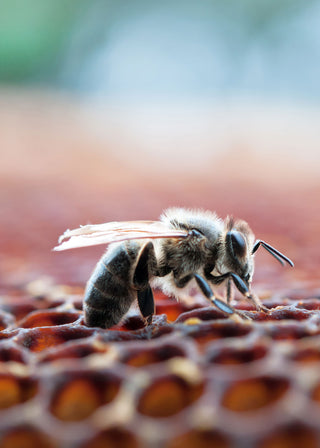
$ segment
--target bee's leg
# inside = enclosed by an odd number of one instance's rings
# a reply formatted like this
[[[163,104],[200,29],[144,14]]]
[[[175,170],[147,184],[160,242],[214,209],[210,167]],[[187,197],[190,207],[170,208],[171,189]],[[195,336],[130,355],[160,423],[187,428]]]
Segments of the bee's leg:
[[[146,324],[149,325],[152,323],[153,316],[155,312],[155,307],[153,293],[151,287],[150,288],[149,284],[147,288],[142,290],[138,290],[137,295],[139,308]]]
[[[163,265],[159,264],[159,266],[158,264],[154,273],[155,276],[159,277],[163,277],[167,275],[171,272],[171,268],[164,264]]]
[[[133,277],[133,283],[135,288],[139,290],[147,288],[149,285],[149,279],[152,274],[154,270],[154,266],[156,262],[153,245],[152,242],[148,242],[142,249],[139,256],[135,269]]]
[[[248,287],[245,283],[237,274],[231,273],[229,278],[232,278],[233,281],[238,290],[247,298],[253,302],[257,310],[267,312],[270,310],[263,305],[258,297],[251,293]]]
[[[215,297],[213,292],[210,286],[206,280],[198,274],[194,274],[194,276],[198,285],[206,298],[213,304],[221,311],[229,316],[234,316],[235,314],[239,315],[244,318],[248,319],[248,317],[243,314],[244,313],[239,312],[232,307],[230,305]]]
[[[146,324],[149,325],[152,323],[152,319],[155,312],[155,307],[152,289],[149,284],[149,280],[151,272],[155,269],[156,263],[153,244],[150,242],[145,245],[140,254],[135,270],[133,278],[133,283],[135,288],[137,288],[137,295],[139,308],[142,315]]]
[[[226,290],[226,296],[227,304],[230,304],[233,297],[232,296],[232,287],[231,278],[229,277],[227,281]]]
[[[193,276],[192,274],[181,276],[181,272],[177,271],[173,271],[173,280],[176,287],[182,289],[192,280]],[[190,306],[194,304],[194,299],[190,296],[190,291],[187,290],[179,292],[177,299],[177,300],[181,301],[186,305],[190,305]]]
[[[175,277],[174,276],[174,281],[175,285],[179,288],[184,288],[187,284],[192,278],[192,275],[190,274],[183,277],[179,277],[181,278]]]

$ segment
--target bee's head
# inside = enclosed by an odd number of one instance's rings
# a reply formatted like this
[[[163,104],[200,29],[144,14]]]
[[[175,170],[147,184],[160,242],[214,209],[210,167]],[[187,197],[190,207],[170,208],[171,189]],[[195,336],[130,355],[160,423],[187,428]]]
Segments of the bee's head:
[[[224,244],[225,252],[225,264],[230,271],[238,274],[247,284],[251,283],[254,267],[252,252],[254,241],[254,237],[253,233],[248,225],[245,221],[238,221],[234,222],[230,217],[227,223],[227,231],[225,235],[225,240]]]

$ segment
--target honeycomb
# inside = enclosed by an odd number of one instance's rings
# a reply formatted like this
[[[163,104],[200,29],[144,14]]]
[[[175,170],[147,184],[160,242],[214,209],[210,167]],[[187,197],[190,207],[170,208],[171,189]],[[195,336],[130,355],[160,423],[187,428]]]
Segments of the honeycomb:
[[[267,314],[254,310],[248,302],[239,299],[235,307],[245,311],[251,320],[228,319],[218,310],[195,301],[180,303],[156,291],[157,313],[151,326],[145,327],[137,310],[133,310],[121,324],[109,330],[86,327],[83,322],[82,290],[75,286],[61,287],[44,285],[40,290],[34,283],[1,296],[0,307],[0,448],[90,448],[110,447],[121,448],[199,448],[208,447],[317,448],[320,444],[320,301],[316,294],[301,298],[296,293],[282,297],[265,296],[262,301],[271,311]]]

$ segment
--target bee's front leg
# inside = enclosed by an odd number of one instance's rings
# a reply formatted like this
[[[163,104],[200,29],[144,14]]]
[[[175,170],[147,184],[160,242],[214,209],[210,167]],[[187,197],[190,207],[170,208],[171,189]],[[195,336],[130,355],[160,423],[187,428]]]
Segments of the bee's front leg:
[[[236,317],[237,315],[245,319],[250,320],[250,318],[238,310],[235,309],[228,304],[221,300],[215,297],[213,292],[209,284],[206,279],[201,276],[197,274],[194,274],[194,277],[199,287],[203,293],[206,298],[221,311],[228,316],[232,318]]]
[[[232,279],[234,283],[237,288],[244,296],[245,297],[253,302],[255,306],[258,311],[263,311],[267,313],[269,313],[270,310],[262,304],[259,298],[253,294],[251,292],[249,288],[245,283],[237,274],[231,273],[229,279],[233,278]]]
[[[226,298],[227,304],[231,305],[230,304],[232,300],[233,299],[231,278],[229,277],[227,281],[226,288]]]
[[[174,276],[174,281],[175,285],[179,288],[184,288],[189,282],[192,278],[192,275],[190,274],[183,277],[178,277]]]
[[[193,278],[193,275],[189,274],[185,275],[181,275],[181,273],[177,271],[173,273],[173,280],[174,284],[177,288],[182,289],[182,291],[176,294],[176,296],[177,300],[181,301],[185,304],[190,306],[194,304],[194,299],[190,293],[191,291],[187,288],[183,290]]]

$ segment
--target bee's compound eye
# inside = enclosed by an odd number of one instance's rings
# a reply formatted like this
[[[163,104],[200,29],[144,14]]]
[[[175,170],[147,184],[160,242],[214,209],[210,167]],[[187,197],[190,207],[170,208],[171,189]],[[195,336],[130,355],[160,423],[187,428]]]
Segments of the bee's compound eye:
[[[238,257],[243,257],[246,253],[247,247],[246,242],[244,237],[240,232],[236,231],[230,231],[229,233],[228,231],[226,238],[227,244],[230,249],[233,256]]]

